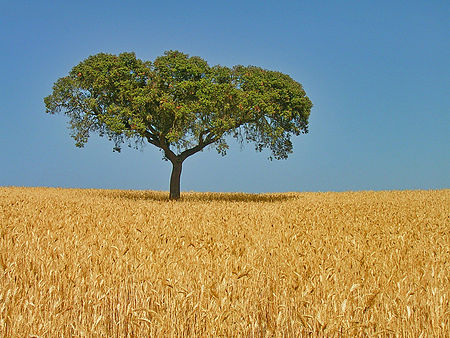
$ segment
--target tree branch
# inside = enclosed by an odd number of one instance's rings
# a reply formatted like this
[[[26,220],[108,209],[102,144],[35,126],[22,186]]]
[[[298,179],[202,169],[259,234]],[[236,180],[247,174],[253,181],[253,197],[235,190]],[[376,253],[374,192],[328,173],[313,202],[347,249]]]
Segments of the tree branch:
[[[162,148],[161,144],[157,136],[154,134],[147,131],[144,132],[144,137],[146,138],[148,142],[156,146],[157,147]]]
[[[172,151],[167,143],[165,138],[163,134],[160,133],[159,140],[160,148],[164,150],[166,157],[173,163],[179,160],[178,156]]]
[[[200,151],[206,147],[207,146],[219,140],[221,136],[215,136],[214,138],[213,134],[209,133],[206,137],[207,138],[203,139],[203,135],[209,131],[205,131],[200,133],[199,138],[199,144],[193,147],[182,152],[179,156],[182,160],[183,161],[188,157]]]

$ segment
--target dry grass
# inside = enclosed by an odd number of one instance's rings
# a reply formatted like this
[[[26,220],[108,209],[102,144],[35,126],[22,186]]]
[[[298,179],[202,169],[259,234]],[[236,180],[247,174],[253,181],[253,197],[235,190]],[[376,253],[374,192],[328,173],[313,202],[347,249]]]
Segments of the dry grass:
[[[449,297],[450,283],[449,220],[450,190],[432,191],[267,194],[262,195],[186,193],[180,202],[167,201],[167,192],[151,192],[30,188],[0,188],[0,332],[5,336],[97,336],[114,337],[137,336],[280,336],[295,337],[308,335],[343,336],[449,336]]]

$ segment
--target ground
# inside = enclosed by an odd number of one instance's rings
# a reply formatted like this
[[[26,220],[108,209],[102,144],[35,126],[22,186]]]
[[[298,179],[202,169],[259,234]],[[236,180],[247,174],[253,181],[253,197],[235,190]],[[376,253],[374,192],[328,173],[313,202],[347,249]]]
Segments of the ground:
[[[449,330],[449,301],[450,279],[449,220],[450,190],[322,193],[240,194],[200,193],[183,193],[181,201],[169,201],[167,192],[3,187],[0,191],[0,330],[7,336],[56,336],[60,335],[137,336],[249,336],[358,335],[445,336]]]

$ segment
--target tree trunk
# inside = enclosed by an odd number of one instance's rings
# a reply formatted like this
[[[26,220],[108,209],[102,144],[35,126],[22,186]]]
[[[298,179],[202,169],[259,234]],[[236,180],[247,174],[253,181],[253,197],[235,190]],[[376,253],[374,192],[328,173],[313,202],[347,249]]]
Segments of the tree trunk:
[[[172,200],[178,200],[180,197],[180,180],[182,168],[182,161],[181,161],[177,159],[173,161],[172,162],[173,166],[172,171],[170,182],[170,192],[169,199]]]

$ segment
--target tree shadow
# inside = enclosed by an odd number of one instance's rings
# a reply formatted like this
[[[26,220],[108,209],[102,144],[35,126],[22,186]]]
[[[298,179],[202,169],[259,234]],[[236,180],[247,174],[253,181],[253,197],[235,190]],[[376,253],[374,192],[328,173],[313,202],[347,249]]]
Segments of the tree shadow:
[[[231,193],[203,192],[181,192],[181,198],[177,201],[170,201],[168,192],[162,191],[147,191],[125,190],[112,190],[102,193],[105,197],[138,201],[156,201],[177,203],[190,202],[269,202],[267,203],[285,201],[298,198],[298,194],[290,192],[288,193]]]

